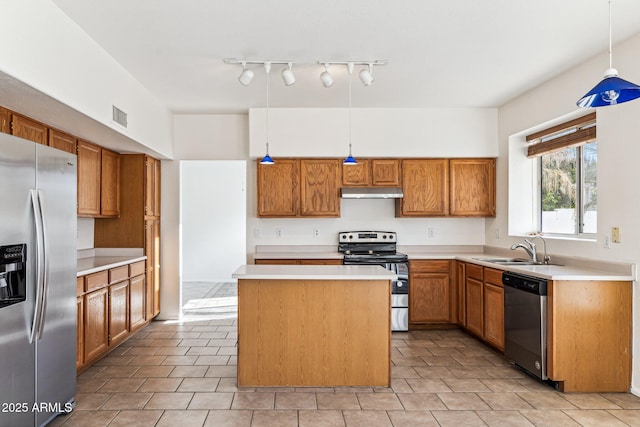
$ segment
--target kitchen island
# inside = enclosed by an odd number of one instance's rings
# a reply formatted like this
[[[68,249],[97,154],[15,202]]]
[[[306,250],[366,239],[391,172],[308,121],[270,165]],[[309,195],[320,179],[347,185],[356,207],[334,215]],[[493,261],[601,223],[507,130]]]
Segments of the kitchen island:
[[[389,387],[391,379],[391,329],[390,308],[391,282],[397,275],[378,266],[302,265],[243,265],[232,276],[238,279],[238,386],[378,386]]]

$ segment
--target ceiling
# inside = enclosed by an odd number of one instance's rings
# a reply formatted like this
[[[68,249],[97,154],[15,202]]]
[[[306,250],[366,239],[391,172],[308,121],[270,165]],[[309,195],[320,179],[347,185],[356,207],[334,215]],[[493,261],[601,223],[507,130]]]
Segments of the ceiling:
[[[281,66],[273,66],[269,82],[271,107],[346,107],[348,103],[348,74],[345,66],[330,67],[336,82],[331,88],[323,88],[318,77],[323,68],[316,61],[354,61],[389,60],[388,65],[374,67],[375,83],[365,88],[357,78],[358,66],[353,75],[353,107],[414,108],[443,107],[496,107],[581,62],[608,49],[608,4],[606,0],[408,0],[395,1],[349,0],[270,0],[172,0],[52,0],[168,108],[177,113],[233,113],[266,106],[266,76],[261,66],[256,66],[254,82],[245,87],[236,80],[242,67],[223,63],[224,58],[292,61],[297,82],[286,88],[280,77]],[[613,0],[613,44],[640,32],[640,0]],[[600,68],[592,71],[594,86],[608,66],[605,60]],[[640,76],[629,76],[619,69],[622,78],[640,82]],[[575,93],[576,100],[584,93]]]

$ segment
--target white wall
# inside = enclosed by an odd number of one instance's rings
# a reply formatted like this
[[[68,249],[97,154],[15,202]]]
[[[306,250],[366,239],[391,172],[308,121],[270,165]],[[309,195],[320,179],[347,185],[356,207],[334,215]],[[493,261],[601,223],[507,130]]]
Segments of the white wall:
[[[636,183],[640,181],[640,169],[637,162],[640,157],[640,123],[640,99],[629,103],[597,109],[598,159],[598,239],[594,241],[548,240],[548,249],[551,253],[600,259],[640,262],[640,230],[637,220],[640,209],[640,193],[635,190]],[[495,219],[486,220],[486,244],[505,248],[522,239],[503,235],[501,239],[496,239],[495,229],[507,230],[509,204],[507,198],[510,172],[508,158],[513,156],[509,149],[517,146],[513,136],[563,117],[590,112],[586,110],[578,111],[575,102],[601,79],[608,62],[607,54],[602,54],[532,90],[500,108],[499,113],[499,160],[497,164],[497,214]],[[614,47],[614,58],[621,77],[636,83],[640,82],[640,63],[637,59],[637,53],[640,48],[640,34]],[[613,244],[610,249],[604,248],[603,237],[614,226],[620,227],[622,234],[622,242]],[[636,356],[633,363],[633,375],[632,386],[635,393],[640,395],[640,357]],[[640,323],[640,296],[634,281],[634,326]],[[640,328],[634,328],[634,355],[640,351]]]
[[[81,113],[167,157],[172,157],[172,124],[170,112],[77,25],[49,0],[3,0],[0,19],[0,71],[19,80]],[[111,121],[113,104],[127,113],[129,125],[125,128]]]
[[[218,282],[231,280],[231,275],[239,265],[244,264],[246,257],[246,194],[245,190],[246,180],[246,161],[226,161],[181,161],[181,188],[182,270],[182,281],[187,282]]]

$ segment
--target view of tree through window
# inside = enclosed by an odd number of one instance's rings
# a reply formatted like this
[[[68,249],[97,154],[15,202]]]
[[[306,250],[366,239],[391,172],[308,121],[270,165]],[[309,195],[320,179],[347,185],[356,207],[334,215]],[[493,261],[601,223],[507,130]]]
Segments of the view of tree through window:
[[[578,147],[569,148],[541,156],[541,231],[547,233],[567,234],[590,233],[596,233],[597,219],[597,194],[596,177],[597,155],[597,142],[592,142]]]

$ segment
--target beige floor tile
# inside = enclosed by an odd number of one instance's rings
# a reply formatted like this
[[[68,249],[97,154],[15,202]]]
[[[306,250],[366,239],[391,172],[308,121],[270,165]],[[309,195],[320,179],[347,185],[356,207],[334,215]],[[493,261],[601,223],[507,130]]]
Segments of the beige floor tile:
[[[119,366],[128,365],[132,361],[135,356],[131,356],[127,355],[126,356],[110,354],[94,363],[97,366]]]
[[[161,365],[186,365],[186,366],[190,365],[194,365],[195,361],[197,360],[198,356],[189,356],[183,355],[185,356],[168,356],[162,361]]]
[[[457,366],[453,366],[448,368],[453,376],[457,378],[493,379],[494,378],[488,371],[487,367],[479,367]]]
[[[488,392],[491,390],[483,383],[477,379],[472,379],[446,378],[442,380],[452,391],[457,392]]]
[[[189,339],[193,339],[202,338],[200,335],[202,334],[198,332],[191,332],[182,331],[180,332],[176,332],[170,337],[172,338]]]
[[[67,427],[105,427],[115,418],[119,411],[113,410],[85,411],[78,410],[80,411],[73,411],[63,425]]]
[[[533,427],[534,425],[525,417],[517,411],[513,410],[501,410],[499,411],[476,411],[476,413],[489,427]]]
[[[394,427],[435,427],[440,426],[432,415],[430,411],[424,410],[419,410],[415,411],[387,411],[387,414],[391,421]]]
[[[430,347],[428,349],[432,356],[461,356],[464,354],[460,352],[460,348],[454,347]]]
[[[274,407],[275,393],[270,393],[266,392],[262,393],[246,392],[237,392],[235,394],[231,408],[234,409],[273,409]]]
[[[98,391],[101,393],[132,392],[137,391],[144,382],[146,380],[143,378],[114,378],[108,380]]]
[[[430,366],[460,366],[459,362],[452,357],[447,355],[448,356],[422,356],[422,359]]]
[[[217,353],[219,355],[237,355],[237,348],[235,347],[219,347],[219,349]]]
[[[75,397],[76,403],[75,410],[95,410],[99,409],[105,402],[111,398],[112,394],[110,393],[81,393],[77,392]]]
[[[298,417],[299,427],[345,427],[344,418],[341,411],[337,410],[300,410],[298,413]]]
[[[275,395],[275,409],[317,409],[315,393],[277,392]]]
[[[430,410],[446,410],[447,408],[437,394],[433,393],[403,393],[397,395],[405,410],[417,411]]]
[[[497,392],[493,393],[478,393],[478,396],[484,401],[493,409],[497,411],[508,410],[528,410],[535,409],[514,392],[508,392],[502,393]]]
[[[193,397],[193,393],[162,392],[154,393],[145,406],[145,409],[160,409],[164,410],[175,409],[187,409],[190,402]]]
[[[536,409],[575,409],[576,407],[563,397],[561,394],[556,392],[552,393],[536,392],[516,392],[520,397]]]
[[[582,393],[578,394],[572,394],[568,393],[562,396],[574,405],[580,409],[623,409],[618,405],[598,394],[593,393],[585,394]]]
[[[154,427],[164,412],[161,410],[147,410],[141,411],[129,410],[119,411],[118,414],[109,425],[109,427],[129,427],[133,426],[138,427]]]
[[[205,422],[204,427],[250,427],[253,413],[251,410],[210,410]]]
[[[237,366],[209,366],[205,375],[207,377],[233,378],[237,377]]]
[[[233,392],[238,391],[237,382],[236,378],[232,378],[226,377],[228,378],[220,378],[219,381],[218,385],[216,389],[217,392]]]
[[[608,412],[612,415],[626,423],[631,426],[636,427],[640,427],[640,410],[609,410]]]
[[[191,409],[230,409],[234,397],[234,393],[226,393],[204,392],[196,392],[193,397],[188,408]]]
[[[440,379],[410,379],[412,378],[406,380],[407,382],[416,393],[448,392],[452,390]]]
[[[180,341],[179,346],[195,347],[202,346],[207,346],[209,342],[209,338],[185,338]]]
[[[392,378],[421,378],[413,367],[405,366],[392,366]]]
[[[189,349],[188,347],[153,347],[157,349],[155,353],[155,355],[177,356],[184,355],[186,354]]]
[[[399,347],[396,347],[401,356],[407,357],[410,356],[428,356],[433,355],[427,348],[423,347],[416,347],[403,346]],[[394,356],[394,363],[396,358]]]
[[[76,391],[79,393],[91,393],[95,392],[105,384],[109,380],[104,378],[92,378],[78,377],[76,385]]]
[[[376,410],[359,411],[349,410],[344,410],[343,414],[345,421],[346,427],[392,427],[391,421],[386,411]]]
[[[135,373],[132,377],[152,378],[156,377],[157,378],[168,377],[174,368],[173,366],[141,366]]]
[[[297,410],[254,410],[251,426],[254,427],[297,427],[298,425]]]
[[[208,411],[204,410],[166,410],[156,425],[156,427],[202,427],[208,415]]]
[[[317,393],[316,396],[317,405],[318,409],[327,409],[350,410],[359,410],[360,406],[355,393],[335,392],[337,393]]]
[[[185,378],[180,385],[178,391],[183,392],[215,392],[219,384],[220,378]]]
[[[482,383],[486,385],[491,391],[498,392],[508,392],[529,391],[529,389],[525,386],[517,379],[481,379]]]
[[[405,379],[392,379],[391,384],[391,391],[395,393],[412,393],[413,391]]]
[[[102,370],[96,374],[94,378],[127,378],[132,376],[141,368],[138,366],[107,366]]]
[[[110,399],[102,405],[102,409],[113,410],[138,409],[142,409],[152,396],[152,393],[114,393]]]
[[[486,426],[486,424],[474,411],[432,411],[431,413],[441,427],[459,427],[463,426],[465,427]]]
[[[414,367],[415,370],[421,378],[441,378],[439,379],[448,378],[455,378],[450,369],[446,367],[432,366],[427,366],[425,367]]]
[[[487,372],[494,378],[523,378],[528,375],[518,369],[511,367],[497,367],[491,366],[493,367],[487,367]]]
[[[448,339],[448,338],[438,340],[434,340],[435,344],[439,347],[466,347],[465,343],[458,339],[452,338]]]
[[[149,332],[149,334],[145,337],[148,339],[170,339],[174,337],[174,332],[168,331],[166,332]]]
[[[150,366],[161,365],[162,363],[168,356],[160,355],[140,355],[134,357],[128,365],[145,365]]]
[[[464,366],[487,367],[495,367],[495,365],[485,358],[481,356],[475,356],[455,355],[451,355],[460,365]]]
[[[356,393],[360,406],[364,410],[400,410],[404,409],[395,393]]]
[[[487,410],[492,409],[475,393],[438,393],[438,396],[443,402],[449,410]]]
[[[200,355],[197,359],[194,365],[205,365],[209,366],[222,365],[227,365],[230,356],[205,355]]]
[[[209,340],[208,346],[215,347],[222,347],[227,346],[231,347],[236,346],[237,340],[237,339],[232,338],[230,339],[226,338],[222,339],[216,339],[214,338]]]
[[[175,392],[183,381],[183,378],[147,378],[137,391],[142,392]]]
[[[401,357],[397,357],[393,359],[393,364],[396,366],[426,366],[426,363],[421,356],[403,356]]]
[[[565,413],[576,421],[581,425],[585,427],[599,427],[603,426],[612,427],[624,427],[628,425],[608,412],[603,410],[564,410]]]
[[[183,340],[174,338],[169,338],[165,339],[163,338],[161,339],[153,339],[152,344],[152,346],[167,347],[171,347],[178,346],[178,344]]]
[[[197,377],[204,377],[207,371],[208,367],[204,366],[176,366],[169,375],[169,377],[178,377],[182,378]]]
[[[640,397],[633,395],[629,393],[602,393],[601,396],[614,403],[624,409],[640,409]]]
[[[229,332],[223,331],[218,332],[216,331],[202,331],[200,334],[200,338],[219,339],[225,339],[228,333]]]
[[[221,347],[210,347],[202,346],[200,347],[190,347],[187,352],[186,355],[193,356],[212,355],[210,356],[217,355]]]
[[[574,427],[581,426],[576,421],[560,410],[524,410],[518,411],[536,426],[557,427]]]
[[[131,347],[123,354],[128,356],[149,355],[153,355],[158,351],[158,347]]]

